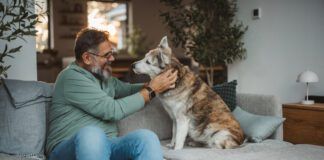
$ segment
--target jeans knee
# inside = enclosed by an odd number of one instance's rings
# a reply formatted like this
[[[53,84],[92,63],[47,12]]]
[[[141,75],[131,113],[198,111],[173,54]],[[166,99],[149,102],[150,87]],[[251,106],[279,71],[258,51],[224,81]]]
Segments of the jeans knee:
[[[132,138],[137,141],[136,148],[136,155],[138,156],[137,159],[148,159],[161,160],[162,158],[162,152],[158,136],[153,132],[149,130],[145,129],[139,129],[141,130],[134,131],[132,135]]]
[[[136,138],[142,143],[143,143],[149,146],[153,145],[157,145],[160,146],[160,144],[158,136],[153,132],[149,130],[145,129],[142,129],[135,131]]]
[[[75,137],[75,143],[83,148],[91,148],[91,150],[97,149],[100,147],[106,147],[107,145],[107,137],[105,133],[101,128],[94,126],[88,126],[81,128],[77,133]],[[98,147],[93,147],[96,146]]]
[[[104,132],[101,128],[94,126],[88,126],[81,128],[77,133],[77,135],[76,133],[77,138],[85,138],[87,139],[92,138],[90,139],[94,138],[97,139],[106,137],[105,133]]]

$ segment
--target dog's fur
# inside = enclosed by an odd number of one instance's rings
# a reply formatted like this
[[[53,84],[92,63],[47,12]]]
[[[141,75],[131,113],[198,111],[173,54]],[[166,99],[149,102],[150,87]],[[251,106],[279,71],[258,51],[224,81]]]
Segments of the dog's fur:
[[[143,59],[134,63],[133,68],[134,72],[138,74],[147,74],[152,78],[171,68],[178,71],[178,78],[174,88],[168,90],[157,95],[161,101],[165,109],[168,113],[173,121],[172,138],[171,143],[168,147],[174,147],[174,149],[182,149],[184,145],[187,136],[191,141],[189,145],[203,144],[209,147],[224,148],[233,148],[242,144],[244,140],[243,133],[238,123],[232,115],[229,109],[222,99],[205,83],[186,66],[182,65],[172,54],[172,52],[168,45],[167,38],[163,37],[158,47],[148,52]]]

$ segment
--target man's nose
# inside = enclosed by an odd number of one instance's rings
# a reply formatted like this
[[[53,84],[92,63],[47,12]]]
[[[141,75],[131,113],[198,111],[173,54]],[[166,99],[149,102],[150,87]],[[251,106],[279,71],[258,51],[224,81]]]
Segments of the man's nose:
[[[109,61],[114,61],[115,59],[116,58],[112,55],[111,54],[108,58]]]

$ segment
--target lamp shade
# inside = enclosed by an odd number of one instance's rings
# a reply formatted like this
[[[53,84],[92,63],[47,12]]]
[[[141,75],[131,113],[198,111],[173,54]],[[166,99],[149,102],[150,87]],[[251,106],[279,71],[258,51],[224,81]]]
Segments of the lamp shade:
[[[319,81],[319,79],[316,73],[315,73],[311,71],[307,70],[308,71],[305,71],[299,74],[297,78],[297,82],[302,82],[306,83],[317,82]]]

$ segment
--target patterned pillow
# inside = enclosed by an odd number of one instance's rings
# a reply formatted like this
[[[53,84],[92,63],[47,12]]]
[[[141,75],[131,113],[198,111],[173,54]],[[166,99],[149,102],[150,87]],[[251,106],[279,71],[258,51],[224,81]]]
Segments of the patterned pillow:
[[[221,84],[216,85],[212,88],[224,101],[228,106],[231,111],[233,111],[235,109],[236,105],[236,92],[237,80],[234,80],[230,82],[226,82]]]

